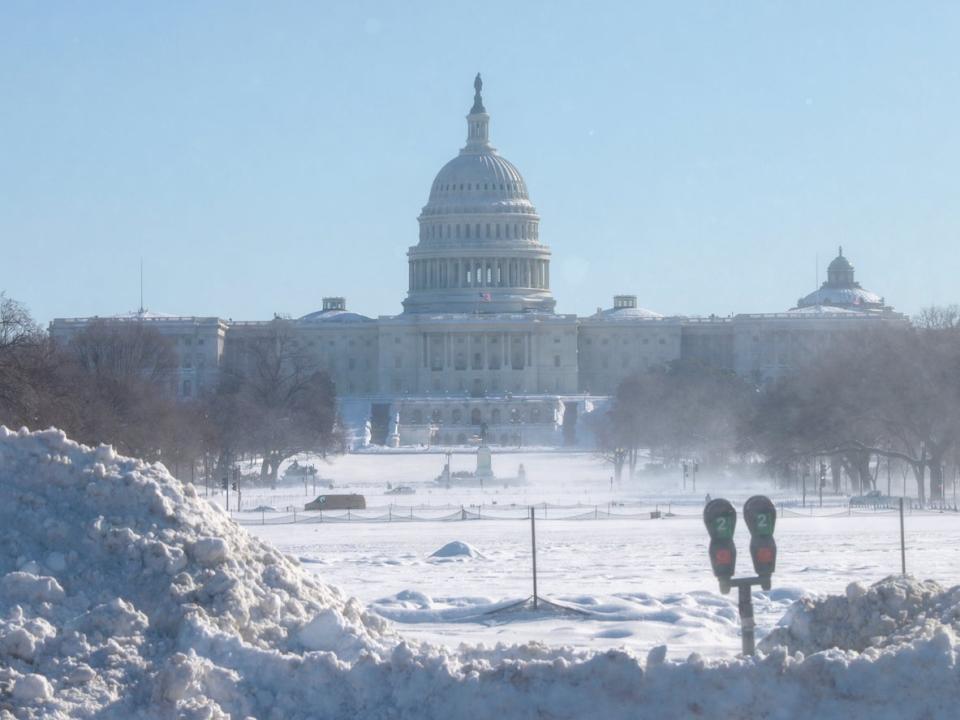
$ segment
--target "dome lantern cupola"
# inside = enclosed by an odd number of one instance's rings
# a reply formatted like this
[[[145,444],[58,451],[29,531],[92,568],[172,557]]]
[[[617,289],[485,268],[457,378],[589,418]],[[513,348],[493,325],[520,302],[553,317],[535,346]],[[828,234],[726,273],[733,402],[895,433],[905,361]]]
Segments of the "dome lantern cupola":
[[[467,118],[468,128],[467,146],[460,152],[493,150],[489,142],[489,117],[483,105],[481,93],[482,89],[482,80],[479,72],[477,74],[474,83],[475,92],[474,103]]]
[[[827,284],[831,287],[855,287],[857,286],[854,280],[854,268],[843,254],[842,245],[838,250],[838,255],[830,264],[827,271],[828,275]]]

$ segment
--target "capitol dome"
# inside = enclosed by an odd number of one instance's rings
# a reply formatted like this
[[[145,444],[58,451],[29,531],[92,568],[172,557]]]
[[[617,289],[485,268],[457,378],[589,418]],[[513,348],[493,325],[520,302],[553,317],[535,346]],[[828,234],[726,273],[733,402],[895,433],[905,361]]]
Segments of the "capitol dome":
[[[431,186],[428,200],[418,219],[420,227],[418,244],[409,250],[409,291],[403,307],[407,313],[430,312],[505,313],[539,311],[552,313],[555,303],[549,289],[549,250],[539,239],[539,217],[530,199],[525,181],[516,166],[499,154],[489,141],[489,117],[481,101],[482,82],[478,73],[475,82],[474,104],[467,117],[468,131],[466,146],[438,172]]]

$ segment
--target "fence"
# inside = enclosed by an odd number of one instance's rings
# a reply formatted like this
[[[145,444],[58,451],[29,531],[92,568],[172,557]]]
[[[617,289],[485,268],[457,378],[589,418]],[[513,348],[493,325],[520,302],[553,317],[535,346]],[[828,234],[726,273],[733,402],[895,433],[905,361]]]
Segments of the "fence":
[[[361,510],[327,511],[253,512],[231,513],[231,517],[241,525],[272,525],[338,523],[430,522],[452,522],[494,520],[530,520],[530,505],[432,505],[410,506],[389,505]],[[640,521],[703,520],[699,506],[685,505],[674,510],[672,502],[659,505],[612,503],[593,505],[558,505],[543,503],[532,506],[536,519],[550,521],[627,520]],[[874,510],[863,508],[808,508],[802,511],[782,506],[777,509],[781,518],[804,518],[871,517],[895,515],[899,510],[883,508]],[[914,508],[910,510],[910,515],[951,515],[960,517],[956,509],[935,510]]]

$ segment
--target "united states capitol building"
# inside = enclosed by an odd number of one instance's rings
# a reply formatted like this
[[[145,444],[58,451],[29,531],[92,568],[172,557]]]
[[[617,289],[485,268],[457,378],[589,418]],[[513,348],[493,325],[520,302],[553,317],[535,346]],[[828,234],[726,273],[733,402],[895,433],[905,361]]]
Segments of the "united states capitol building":
[[[50,324],[53,338],[64,342],[92,321],[148,323],[174,342],[180,366],[175,392],[186,401],[214,388],[221,368],[249,342],[283,323],[335,381],[345,424],[358,436],[378,444],[450,445],[467,443],[483,424],[491,445],[589,444],[589,415],[604,405],[622,380],[635,372],[683,358],[730,370],[759,383],[774,380],[846,332],[907,320],[854,280],[854,268],[841,250],[829,266],[825,283],[782,312],[701,317],[668,316],[641,308],[633,294],[615,295],[611,307],[586,317],[556,313],[551,286],[551,250],[540,234],[539,217],[521,172],[490,144],[490,116],[485,109],[478,74],[473,104],[467,116],[467,143],[436,175],[419,218],[419,240],[408,251],[408,289],[401,314],[370,318],[350,311],[343,297],[324,297],[322,309],[300,318],[234,322],[215,317],[177,317],[141,312],[107,318],[56,319]]]

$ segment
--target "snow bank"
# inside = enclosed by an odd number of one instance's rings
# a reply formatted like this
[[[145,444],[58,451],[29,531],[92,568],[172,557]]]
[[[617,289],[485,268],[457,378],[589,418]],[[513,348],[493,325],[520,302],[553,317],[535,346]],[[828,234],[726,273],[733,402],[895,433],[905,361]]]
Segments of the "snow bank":
[[[264,543],[254,539],[160,467],[117,456],[108,446],[93,449],[75,444],[56,431],[12,433],[0,427],[0,718],[108,719],[329,718],[584,718],[688,717],[853,718],[950,717],[960,700],[956,637],[960,596],[929,585],[900,580],[902,591],[856,590],[848,605],[866,610],[871,591],[880,599],[879,621],[865,620],[842,648],[792,656],[787,649],[801,644],[813,651],[833,635],[820,636],[817,602],[799,605],[765,657],[709,663],[694,655],[684,662],[668,661],[664,647],[654,648],[644,660],[622,651],[595,653],[541,645],[460,647],[459,652],[398,641],[387,624]],[[882,643],[861,643],[876,628],[892,631]]]
[[[792,652],[813,653],[834,648],[864,652],[869,648],[883,648],[897,645],[918,637],[930,637],[940,630],[960,628],[960,586],[946,592],[934,581],[919,581],[894,575],[870,587],[855,582],[848,585],[845,596],[831,596],[821,599],[801,598],[791,607],[778,627],[760,643],[761,649],[768,650],[782,645]]]

